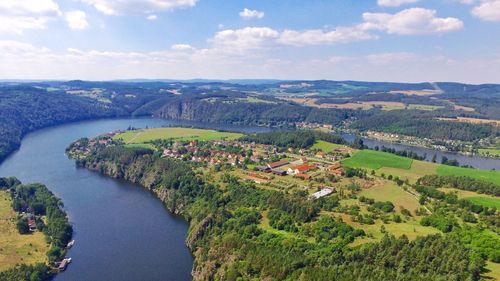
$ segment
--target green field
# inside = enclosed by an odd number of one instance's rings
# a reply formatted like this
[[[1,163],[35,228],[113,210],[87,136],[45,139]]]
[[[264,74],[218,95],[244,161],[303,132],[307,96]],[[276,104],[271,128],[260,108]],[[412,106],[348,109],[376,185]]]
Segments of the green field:
[[[314,145],[310,148],[314,149],[318,149],[323,151],[324,152],[330,152],[338,148],[345,148],[345,146],[328,142],[320,140],[318,141],[316,141]]]
[[[4,191],[0,191],[0,271],[16,266],[18,264],[32,264],[47,261],[46,253],[48,250],[48,245],[42,232],[36,232],[26,235],[19,234],[15,224],[17,214],[13,211],[11,206],[12,202],[8,193]]]
[[[471,197],[465,198],[468,200],[478,205],[480,205],[486,207],[495,207],[498,209],[500,209],[500,199],[496,198],[491,198],[479,196],[477,197]]]
[[[410,170],[413,160],[411,159],[384,152],[369,150],[361,150],[356,152],[355,152],[353,156],[342,161],[343,164],[348,167],[359,168],[365,168],[377,170],[383,167],[387,167]]]
[[[492,156],[500,157],[500,148],[485,148],[483,149],[479,149],[479,153],[483,155]]]
[[[422,104],[408,104],[407,107],[407,109],[413,109],[420,110],[431,111],[439,109],[444,108],[444,106],[426,105]]]
[[[138,130],[128,131],[119,134],[114,137],[116,139],[121,139],[126,144],[140,144],[159,139],[173,139],[185,141],[194,140],[201,140],[205,141],[212,140],[233,140],[242,136],[243,134],[227,132],[221,132],[213,130],[200,129],[184,128],[172,127],[170,128],[158,128]]]
[[[413,212],[420,206],[418,202],[418,198],[412,195],[405,191],[401,187],[397,186],[394,182],[390,181],[379,181],[375,186],[362,190],[359,196],[363,196],[374,199],[377,201],[391,201],[396,207],[399,210],[401,206]]]
[[[500,171],[485,170],[466,168],[458,167],[443,165],[439,165],[437,169],[437,174],[444,176],[465,176],[492,182],[500,186]]]

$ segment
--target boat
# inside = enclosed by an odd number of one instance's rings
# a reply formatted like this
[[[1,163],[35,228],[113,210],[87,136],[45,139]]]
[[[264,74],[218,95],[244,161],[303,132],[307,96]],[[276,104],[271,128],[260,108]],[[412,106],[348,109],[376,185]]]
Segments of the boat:
[[[58,267],[58,271],[61,272],[65,270],[66,270],[66,269],[70,262],[71,264],[71,258],[64,258],[61,262]]]
[[[71,240],[67,245],[68,250],[70,248],[75,244],[75,240]]]

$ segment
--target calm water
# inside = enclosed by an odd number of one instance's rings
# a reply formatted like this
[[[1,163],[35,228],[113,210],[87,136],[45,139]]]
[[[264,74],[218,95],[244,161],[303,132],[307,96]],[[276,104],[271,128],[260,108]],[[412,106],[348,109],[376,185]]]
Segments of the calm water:
[[[371,148],[377,146],[381,147],[384,146],[389,148],[393,148],[397,150],[405,150],[412,151],[416,153],[421,156],[426,155],[426,160],[431,161],[432,157],[436,155],[437,162],[440,163],[443,156],[445,156],[449,159],[455,159],[462,165],[469,165],[476,168],[481,169],[493,169],[500,170],[500,160],[496,159],[476,156],[467,156],[462,154],[450,152],[440,151],[427,148],[418,147],[399,144],[377,140],[363,138],[364,144]],[[354,141],[355,136],[351,134],[343,134],[342,136],[348,141]]]

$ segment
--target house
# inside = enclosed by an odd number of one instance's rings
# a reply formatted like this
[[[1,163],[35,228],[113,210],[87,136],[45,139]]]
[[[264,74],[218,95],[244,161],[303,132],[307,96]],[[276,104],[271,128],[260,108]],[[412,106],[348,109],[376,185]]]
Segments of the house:
[[[271,172],[276,175],[280,176],[284,176],[287,175],[287,171],[279,169],[272,169]]]
[[[340,163],[336,163],[328,167],[327,169],[329,173],[339,176],[342,176],[343,171],[342,171],[341,167],[342,168]]]
[[[261,172],[266,172],[266,173],[271,171],[271,169],[267,166],[256,166],[256,169]]]
[[[295,174],[295,177],[301,178],[305,180],[307,180],[311,179],[311,175],[300,173],[299,174]]]
[[[334,192],[334,190],[330,188],[325,188],[321,190],[312,194],[311,197],[314,199],[318,199],[322,197],[326,196]]]
[[[317,168],[318,167],[314,164],[311,164],[306,163],[292,167],[290,167],[287,171],[288,174],[293,175],[302,174],[310,170]]]
[[[28,219],[28,223],[29,231],[33,231],[32,232],[36,230],[37,229],[36,225],[36,221],[34,217],[29,217]]]
[[[320,152],[316,153],[315,157],[320,158],[324,158],[326,154],[322,151],[318,151]]]
[[[275,169],[283,166],[289,164],[289,161],[285,160],[281,160],[279,161],[267,164],[267,166],[271,169]]]

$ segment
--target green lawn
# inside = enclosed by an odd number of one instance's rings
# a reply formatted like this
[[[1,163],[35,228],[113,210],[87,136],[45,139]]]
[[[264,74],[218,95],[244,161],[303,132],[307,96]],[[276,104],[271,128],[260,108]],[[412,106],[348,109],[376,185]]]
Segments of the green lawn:
[[[492,182],[500,186],[500,171],[484,170],[467,168],[457,167],[445,165],[440,165],[437,169],[437,174],[445,176],[465,176],[483,180]]]
[[[39,231],[29,234],[23,235],[19,234],[16,226],[17,214],[12,208],[12,201],[8,192],[4,191],[0,191],[0,271],[2,271],[14,267],[19,264],[26,264],[45,263],[47,260],[46,252],[48,251],[49,246],[45,239],[44,234]]]
[[[404,191],[402,187],[397,186],[394,182],[390,181],[384,181],[380,180],[372,187],[365,189],[361,190],[360,196],[363,196],[374,199],[377,201],[391,201],[395,206],[399,210],[401,206],[413,212],[419,207],[418,198]]]
[[[173,127],[169,128],[158,128],[138,130],[129,131],[119,134],[114,137],[116,139],[122,139],[127,144],[139,144],[158,139],[169,139],[171,138],[181,140],[223,140],[221,139],[233,140],[242,136],[243,134],[227,132],[221,132],[213,130],[200,129],[184,128]]]
[[[365,168],[377,170],[383,167],[389,167],[409,170],[412,164],[412,159],[384,152],[369,150],[361,150],[356,152],[355,152],[353,156],[342,161],[343,164],[348,167],[359,168]]]
[[[422,104],[408,104],[407,109],[411,109],[422,110],[431,111],[439,109],[444,108],[444,106],[426,105]]]
[[[330,152],[338,148],[345,148],[345,146],[328,142],[326,141],[318,140],[320,141],[316,141],[316,143],[310,148],[314,149],[318,149],[323,151],[324,152]]]
[[[482,197],[477,196],[479,197],[471,197],[465,198],[468,200],[478,205],[481,205],[487,207],[495,207],[498,209],[500,209],[500,199],[496,198]]]

